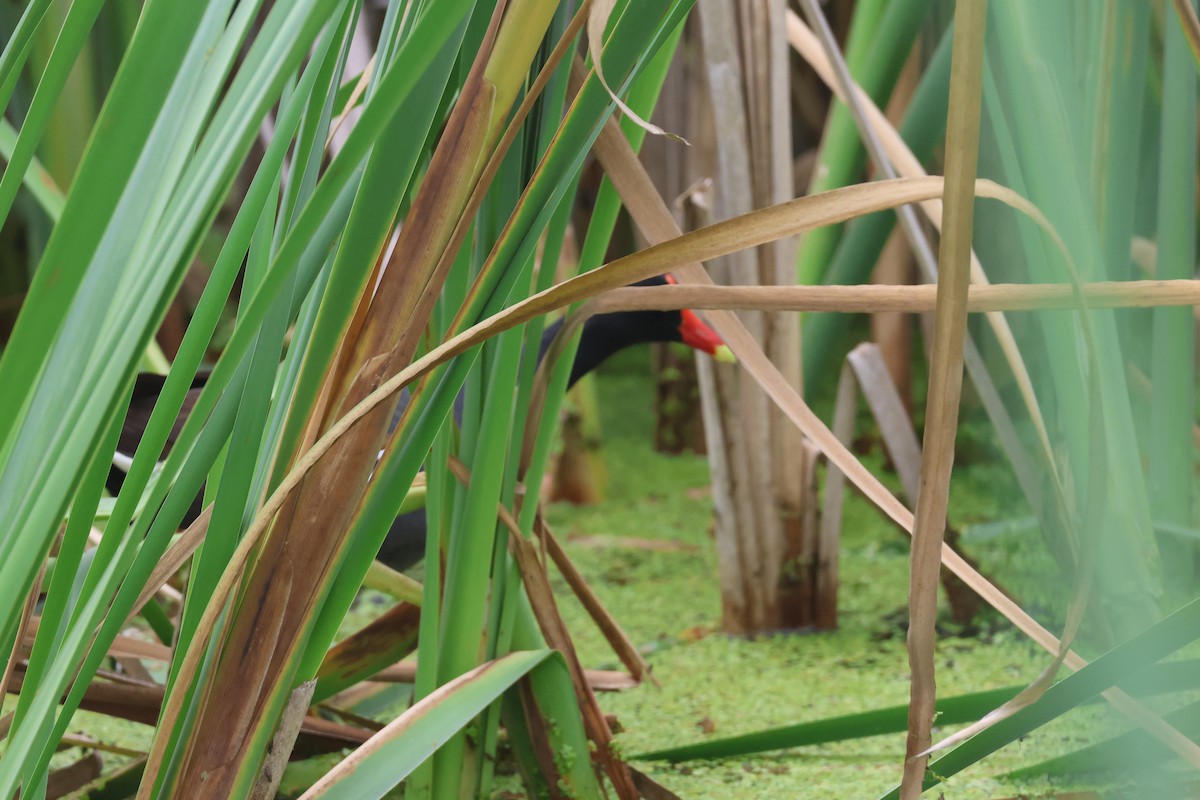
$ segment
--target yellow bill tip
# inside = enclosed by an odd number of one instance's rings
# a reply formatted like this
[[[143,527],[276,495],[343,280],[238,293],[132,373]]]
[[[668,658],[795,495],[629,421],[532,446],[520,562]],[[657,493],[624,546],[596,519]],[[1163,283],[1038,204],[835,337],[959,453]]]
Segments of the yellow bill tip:
[[[717,362],[724,363],[737,363],[737,358],[731,349],[726,345],[720,345],[715,350],[713,357]]]

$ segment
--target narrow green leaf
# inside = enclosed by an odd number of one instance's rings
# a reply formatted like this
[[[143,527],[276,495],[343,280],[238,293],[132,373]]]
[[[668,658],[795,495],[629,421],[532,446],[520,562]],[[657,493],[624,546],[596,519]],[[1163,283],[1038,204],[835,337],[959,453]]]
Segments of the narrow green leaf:
[[[1161,660],[1196,640],[1200,631],[1200,600],[1193,602],[1054,685],[1039,700],[973,737],[927,767],[923,787],[927,790],[1040,726],[1060,716],[1142,668]],[[899,786],[882,796],[882,800],[896,800],[899,796]]]
[[[382,797],[456,734],[482,710],[532,671],[540,669],[553,669],[559,680],[569,680],[560,656],[551,650],[513,653],[459,676],[419,702],[351,755],[338,769],[318,782],[302,796],[305,800],[328,795],[365,800]]]

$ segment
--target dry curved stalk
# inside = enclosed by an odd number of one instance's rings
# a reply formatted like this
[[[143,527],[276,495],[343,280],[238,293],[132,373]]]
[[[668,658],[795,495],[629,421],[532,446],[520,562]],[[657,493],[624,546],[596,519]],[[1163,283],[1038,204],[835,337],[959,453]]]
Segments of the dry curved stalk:
[[[652,134],[665,136],[687,144],[685,139],[645,120],[624,102],[610,87],[604,75],[601,56],[604,35],[610,17],[616,5],[616,0],[594,0],[588,13],[587,31],[589,52],[598,81],[626,118],[641,128]]]
[[[629,673],[635,686],[645,679],[658,686],[658,682],[651,672],[650,667],[632,641],[595,593],[566,553],[539,511],[535,523],[537,535],[568,585]],[[626,673],[616,673],[622,676]]]
[[[1034,681],[1017,695],[972,724],[919,753],[916,757],[924,759],[931,753],[948,748],[969,738],[1037,701],[1054,683],[1058,672],[1069,652],[1070,643],[1074,641],[1080,627],[1090,594],[1089,589],[1094,578],[1095,558],[1094,548],[1083,548],[1080,554],[1079,569],[1071,595],[1059,648],[1054,658]],[[1108,477],[1105,421],[1098,381],[1098,372],[1093,361],[1089,376],[1089,391],[1098,407],[1090,416],[1090,436],[1093,442],[1091,463],[1089,467],[1085,518],[1083,524],[1085,529],[1094,529],[1100,525],[1105,506],[1103,502]],[[1164,730],[1183,737],[1159,717],[1152,716]],[[1095,350],[1093,346],[1088,352],[1094,357]]]

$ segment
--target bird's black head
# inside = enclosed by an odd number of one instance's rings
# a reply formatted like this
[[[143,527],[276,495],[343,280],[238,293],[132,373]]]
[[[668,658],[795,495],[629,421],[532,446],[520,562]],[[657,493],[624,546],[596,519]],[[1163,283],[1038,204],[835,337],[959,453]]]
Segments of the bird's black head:
[[[610,356],[627,347],[638,344],[657,342],[682,342],[711,355],[724,345],[719,336],[694,313],[688,310],[657,311],[651,310],[620,311],[592,316],[584,324],[569,381],[569,386],[597,367]],[[538,360],[544,355],[551,341],[563,324],[561,320],[547,328],[543,336]],[[630,285],[633,286],[661,286],[674,282],[664,275],[660,275]]]

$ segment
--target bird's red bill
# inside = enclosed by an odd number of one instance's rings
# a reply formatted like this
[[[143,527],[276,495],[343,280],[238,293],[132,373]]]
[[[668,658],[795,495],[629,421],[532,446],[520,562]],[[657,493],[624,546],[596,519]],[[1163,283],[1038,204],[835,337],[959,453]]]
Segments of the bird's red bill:
[[[683,309],[681,313],[681,323],[679,328],[683,342],[689,346],[710,355],[716,355],[718,348],[724,346],[724,342],[716,332],[700,319],[698,315],[691,310]]]
[[[683,343],[693,348],[724,361],[728,361],[728,349],[720,336],[691,310],[683,309],[681,313],[681,323],[679,329]],[[668,273],[664,276],[668,284],[677,285],[676,279]]]

